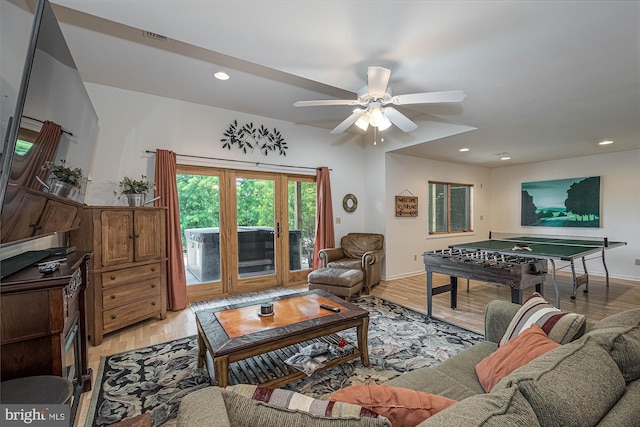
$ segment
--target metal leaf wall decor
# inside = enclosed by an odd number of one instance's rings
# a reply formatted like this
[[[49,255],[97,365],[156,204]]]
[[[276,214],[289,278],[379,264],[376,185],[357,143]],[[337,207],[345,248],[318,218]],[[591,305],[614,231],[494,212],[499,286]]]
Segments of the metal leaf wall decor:
[[[278,151],[280,155],[286,156],[287,144],[279,131],[274,128],[273,131],[269,131],[263,124],[255,128],[252,122],[239,127],[237,120],[235,120],[224,133],[224,138],[220,140],[223,144],[223,148],[227,148],[230,150],[234,144],[245,153],[252,151],[257,147],[263,155],[267,156],[270,151]]]

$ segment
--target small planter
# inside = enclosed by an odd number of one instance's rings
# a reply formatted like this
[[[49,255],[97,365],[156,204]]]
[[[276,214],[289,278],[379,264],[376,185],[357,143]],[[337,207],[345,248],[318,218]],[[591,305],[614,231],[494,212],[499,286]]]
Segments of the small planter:
[[[77,187],[67,183],[55,179],[50,181],[49,188],[49,193],[59,197],[68,198],[72,199],[77,190]]]
[[[145,194],[143,193],[141,194],[126,194],[127,199],[129,207],[130,206],[144,206],[145,200]]]

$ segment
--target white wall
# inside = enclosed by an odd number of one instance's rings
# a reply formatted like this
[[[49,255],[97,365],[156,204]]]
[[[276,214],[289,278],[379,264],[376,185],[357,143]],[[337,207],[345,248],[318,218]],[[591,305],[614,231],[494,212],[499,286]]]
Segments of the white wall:
[[[386,224],[386,264],[385,279],[391,279],[415,274],[425,271],[421,254],[426,251],[446,248],[451,244],[487,238],[489,230],[490,192],[490,169],[481,167],[469,166],[394,154],[386,154],[385,220]],[[474,185],[473,226],[474,232],[455,235],[428,236],[428,181],[443,181]],[[410,194],[418,197],[418,217],[395,217],[395,196]]]
[[[335,224],[336,239],[348,232],[364,231],[366,209],[358,209],[353,213],[346,213],[342,208],[342,199],[345,194],[353,192],[361,201],[365,192],[365,148],[361,145],[359,136],[342,135],[338,137],[329,134],[327,130],[304,126],[186,102],[94,84],[86,84],[99,118],[99,139],[91,171],[92,181],[89,185],[86,202],[90,205],[123,205],[126,201],[120,200],[113,193],[123,176],[138,177],[144,174],[153,181],[155,164],[155,154],[145,154],[145,150],[168,149],[180,154],[310,167],[326,166],[332,169],[331,177],[334,217],[340,217],[340,224]],[[279,130],[289,147],[286,157],[272,151],[267,157],[256,151],[246,154],[234,147],[230,151],[222,148],[223,133],[235,119],[241,124],[250,122]],[[270,171],[283,171],[315,175],[315,170],[287,169],[227,162],[196,160],[178,156],[178,163],[208,165],[221,167]]]
[[[603,209],[604,228],[600,229],[570,230],[576,233],[605,236],[630,242],[629,246],[607,252],[611,276],[639,279],[638,267],[633,265],[633,259],[640,257],[640,237],[637,225],[639,201],[637,190],[640,152],[636,151],[616,154],[564,160],[539,164],[490,169],[409,157],[386,152],[402,145],[402,141],[385,136],[385,143],[374,146],[357,136],[343,135],[337,137],[324,130],[100,85],[86,84],[100,121],[99,141],[91,172],[93,180],[88,190],[87,203],[93,205],[125,204],[112,194],[123,175],[153,177],[155,156],[144,151],[162,148],[184,154],[312,167],[324,165],[332,168],[332,181],[334,216],[341,219],[335,226],[336,240],[348,232],[379,232],[385,234],[386,256],[383,273],[386,280],[423,272],[421,255],[424,251],[443,248],[455,243],[486,238],[490,230],[519,232],[524,230],[519,226],[520,182],[592,175],[602,175]],[[440,180],[473,184],[475,189],[474,218],[474,233],[451,237],[427,237],[427,180]],[[256,152],[246,155],[234,148],[230,151],[222,148],[222,133],[235,118],[241,123],[252,121],[281,131],[290,148],[286,157],[273,154],[265,157]],[[394,208],[395,197],[406,189],[419,197],[419,216],[415,218],[395,218]],[[358,209],[351,214],[342,210],[342,199],[348,192],[358,196]],[[204,161],[213,166],[239,168],[236,163]],[[603,269],[593,261],[592,272],[598,274]],[[179,157],[180,162],[195,164],[204,163]],[[260,165],[259,170],[279,170]]]
[[[629,151],[507,167],[493,169],[491,173],[491,230],[507,232],[585,236],[607,237],[611,240],[628,242],[627,246],[606,251],[607,266],[611,277],[640,280],[640,266],[634,265],[635,259],[640,259],[640,174],[640,150]],[[601,176],[601,200],[602,224],[601,228],[520,227],[521,183],[527,182],[582,177]],[[590,274],[604,275],[604,269],[600,260],[592,260],[586,263]],[[577,270],[581,271],[581,263],[577,262]]]

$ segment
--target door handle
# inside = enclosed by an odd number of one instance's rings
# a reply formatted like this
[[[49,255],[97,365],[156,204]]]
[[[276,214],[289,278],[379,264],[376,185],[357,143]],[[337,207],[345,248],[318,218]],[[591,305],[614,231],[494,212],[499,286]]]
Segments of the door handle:
[[[281,233],[281,227],[279,221],[277,224],[277,228],[276,237],[279,238]]]

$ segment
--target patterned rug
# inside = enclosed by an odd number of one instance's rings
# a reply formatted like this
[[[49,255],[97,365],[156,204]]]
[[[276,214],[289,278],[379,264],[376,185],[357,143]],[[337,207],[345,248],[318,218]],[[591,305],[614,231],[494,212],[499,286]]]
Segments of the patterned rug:
[[[435,365],[484,338],[482,335],[437,319],[429,318],[422,314],[373,296],[365,296],[352,301],[370,312],[369,335],[369,348],[371,367],[365,368],[358,359],[335,367],[290,384],[284,387],[314,397],[323,397],[339,389],[356,384],[381,384],[405,372],[423,367]],[[186,338],[105,357],[101,361],[87,418],[86,426],[104,426],[146,412],[151,412],[153,426],[169,427],[174,425],[180,401],[186,394],[209,385],[209,377],[205,368],[198,370],[197,365],[198,346],[196,336]],[[339,333],[349,342],[357,342],[355,328]]]

